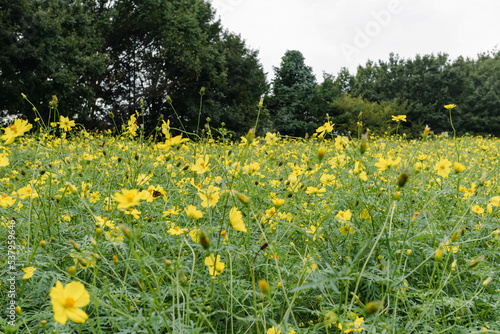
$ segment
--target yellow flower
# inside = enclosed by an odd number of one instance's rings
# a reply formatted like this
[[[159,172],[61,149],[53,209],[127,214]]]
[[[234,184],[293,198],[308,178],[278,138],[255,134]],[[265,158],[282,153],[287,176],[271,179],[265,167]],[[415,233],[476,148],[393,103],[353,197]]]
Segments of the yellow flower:
[[[402,121],[406,122],[406,115],[402,115],[394,116],[394,114],[392,117],[392,121],[398,122]]]
[[[491,197],[490,202],[492,205],[497,207],[500,206],[500,196],[496,196],[492,198]]]
[[[220,255],[217,255],[217,257],[212,253],[211,252],[210,256],[206,257],[204,263],[208,266],[209,270],[209,274],[212,276],[216,276],[220,274],[224,270],[225,266],[225,263],[221,262],[220,259]]]
[[[83,323],[88,319],[88,315],[82,310],[80,308],[89,304],[90,300],[90,296],[83,284],[75,281],[68,283],[65,288],[59,280],[50,292],[51,301],[53,308],[55,321],[65,326],[65,324],[68,318],[75,323]]]
[[[383,171],[396,165],[401,161],[401,158],[399,157],[394,160],[393,161],[391,157],[386,158],[388,159],[379,158],[379,161],[376,163],[375,164],[376,167],[378,167],[379,171]]]
[[[478,205],[474,205],[473,207],[472,205],[472,211],[478,214],[480,214],[484,213],[484,209]]]
[[[192,205],[188,205],[188,207],[184,209],[186,214],[189,218],[196,219],[200,219],[203,215],[201,211],[196,209],[198,208],[197,207]]]
[[[218,201],[220,196],[220,191],[219,193],[220,188],[211,185],[209,186],[208,186],[207,190],[199,190],[198,195],[202,201],[201,206],[205,208],[210,207],[212,207],[216,205]]]
[[[323,126],[320,126],[320,127],[316,129],[316,132],[320,134],[318,135],[320,138],[324,136],[325,132],[329,133],[333,130],[333,126],[336,125],[329,122],[325,122]]]
[[[0,154],[0,167],[4,167],[9,165],[9,159],[7,153],[4,152]]]
[[[194,243],[199,243],[200,241],[200,235],[199,231],[195,226],[189,233],[189,234],[191,238]]]
[[[458,162],[454,162],[454,170],[456,173],[460,173],[464,171],[466,169],[465,165],[462,164]]]
[[[456,104],[447,104],[449,105],[444,105],[444,109],[445,108],[449,110],[452,109],[456,107]]]
[[[96,220],[97,224],[101,227],[107,226],[108,227],[111,229],[115,229],[115,225],[112,220],[108,220],[108,218],[107,217],[101,218],[100,216],[96,216],[94,217]]]
[[[266,333],[269,334],[281,334],[281,330],[276,327],[277,326],[272,326],[272,327],[268,329]]]
[[[285,201],[284,199],[278,198],[274,198],[273,197],[272,202],[275,207],[279,207],[283,205]]]
[[[229,215],[230,221],[231,224],[234,229],[241,232],[247,232],[247,230],[244,223],[242,219],[242,213],[235,207],[233,207],[230,211]]]
[[[15,119],[14,124],[10,126],[3,129],[4,130],[4,134],[0,137],[1,140],[5,140],[5,145],[11,144],[14,140],[17,137],[21,136],[32,128],[32,124],[29,124],[27,120]]]
[[[137,132],[136,115],[132,114],[127,124],[127,130],[129,134],[133,137],[137,136]]]
[[[195,165],[191,167],[191,171],[195,171],[198,174],[202,174],[209,170],[208,166],[209,164],[209,156],[207,155],[203,158],[198,158],[196,163]]]
[[[449,160],[445,159],[441,159],[441,160],[437,162],[434,169],[436,170],[438,175],[442,177],[447,178],[448,174],[451,172],[450,165],[451,167],[451,163]]]
[[[338,218],[342,220],[347,221],[351,219],[352,215],[352,214],[349,209],[348,210],[344,212],[345,211],[339,211],[337,215],[336,214],[336,218]]]
[[[40,197],[39,196],[36,190],[37,189],[31,189],[33,188],[29,185],[26,185],[28,186],[22,188],[17,191],[17,195],[22,199],[29,197],[36,198]]]
[[[137,189],[128,190],[126,189],[122,189],[122,193],[116,192],[115,193],[113,197],[113,198],[118,204],[117,208],[120,209],[126,209],[132,206],[139,204],[139,201],[144,197],[142,193],[139,193]]]
[[[0,207],[1,205],[4,209],[5,208],[8,206],[12,206],[15,202],[16,200],[13,198],[4,193],[4,194],[0,196]]]
[[[323,188],[320,189],[316,187],[307,187],[306,192],[308,194],[315,194],[319,197],[321,197],[324,195],[321,193],[325,193],[327,189]]]
[[[188,232],[188,229],[182,229],[178,226],[173,226],[166,232],[172,235],[180,235],[185,233]]]
[[[355,230],[349,222],[346,222],[342,221],[341,226],[339,229],[340,232],[345,235],[352,234],[356,233],[355,232]]]
[[[68,117],[60,116],[60,120],[58,124],[59,124],[60,128],[64,130],[65,131],[70,131],[75,125],[75,121],[73,120],[70,121]]]
[[[29,267],[25,268],[21,268],[25,273],[25,275],[23,277],[24,280],[31,278],[36,270],[36,268],[34,267]]]

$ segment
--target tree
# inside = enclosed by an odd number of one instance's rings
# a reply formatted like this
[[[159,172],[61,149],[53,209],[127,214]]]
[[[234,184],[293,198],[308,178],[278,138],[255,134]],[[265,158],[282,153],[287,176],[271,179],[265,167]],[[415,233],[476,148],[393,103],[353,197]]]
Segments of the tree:
[[[304,57],[300,51],[287,51],[283,57],[279,68],[274,68],[275,74],[273,84],[271,101],[269,105],[273,118],[274,126],[280,133],[295,136],[303,136],[304,134],[313,130],[317,124],[317,121],[311,113],[312,96],[316,83],[311,67],[305,65]]]

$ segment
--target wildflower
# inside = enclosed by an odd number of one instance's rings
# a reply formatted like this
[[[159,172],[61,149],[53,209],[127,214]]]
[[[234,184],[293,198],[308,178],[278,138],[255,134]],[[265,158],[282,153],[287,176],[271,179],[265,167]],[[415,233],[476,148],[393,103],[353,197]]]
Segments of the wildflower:
[[[277,326],[273,326],[267,330],[266,333],[267,334],[281,334],[281,330],[276,327]]]
[[[184,209],[185,212],[188,217],[194,219],[200,219],[203,215],[201,211],[197,209],[197,207],[192,205],[188,205],[188,207]]]
[[[115,225],[112,220],[108,220],[108,218],[107,217],[101,218],[100,216],[96,216],[94,217],[96,220],[97,224],[101,227],[107,226],[108,228],[113,229],[115,228]]]
[[[4,193],[4,194],[0,196],[0,206],[4,208],[5,208],[8,206],[12,206],[15,202],[16,200],[13,198]]]
[[[448,174],[451,172],[450,165],[451,167],[451,163],[449,160],[445,159],[441,159],[441,160],[437,162],[434,169],[436,170],[438,175],[442,177],[447,178]]]
[[[342,323],[338,323],[337,327],[344,333],[358,332],[362,332],[364,329],[362,326],[364,322],[364,317],[359,317],[354,314],[351,314],[351,318],[357,317],[355,318],[353,322],[344,323],[343,327]]]
[[[320,188],[322,189],[315,187],[307,187],[306,192],[308,194],[315,194],[319,197],[322,197],[326,190],[325,188]]]
[[[200,233],[199,231],[196,227],[190,230],[192,231],[189,231],[189,234],[191,238],[194,243],[198,243],[200,240]]]
[[[456,107],[456,104],[447,104],[449,105],[444,105],[444,109],[445,108],[449,110],[452,109]]]
[[[342,220],[347,221],[351,219],[352,215],[352,214],[349,209],[344,212],[345,211],[339,211],[337,215],[336,214],[336,218],[338,218]]]
[[[201,206],[205,208],[210,207],[212,207],[216,205],[218,201],[220,196],[220,191],[219,193],[220,188],[211,185],[206,189],[208,190],[199,190],[198,195],[202,201]]]
[[[1,140],[5,140],[5,145],[11,144],[15,139],[17,137],[21,136],[32,128],[32,124],[29,124],[27,120],[15,119],[14,124],[10,126],[3,129],[4,130],[4,134],[0,137]]]
[[[388,159],[380,158],[379,157],[379,161],[376,163],[375,164],[376,167],[378,167],[379,171],[383,171],[396,165],[401,161],[401,158],[399,157],[394,160],[393,161],[391,157],[386,158]]]
[[[492,205],[497,207],[500,206],[500,196],[496,196],[492,198],[491,197],[490,202]]]
[[[127,130],[130,136],[134,137],[137,136],[137,132],[136,115],[132,114],[127,124]]]
[[[209,270],[209,274],[212,276],[216,276],[220,274],[224,270],[225,266],[225,263],[220,261],[220,255],[217,255],[217,257],[212,253],[211,252],[210,256],[206,257],[204,263],[208,266]]]
[[[188,232],[188,229],[182,229],[178,226],[172,225],[172,227],[166,232],[172,235],[180,235]]]
[[[247,232],[247,230],[244,223],[242,219],[242,213],[235,207],[233,207],[230,211],[229,215],[231,224],[234,229],[241,232]]]
[[[60,119],[58,123],[61,129],[62,129],[65,131],[70,131],[75,125],[75,121],[73,120],[70,121],[68,117],[60,116]]]
[[[37,189],[32,189],[31,185],[27,185],[27,186],[22,188],[17,191],[17,195],[18,195],[20,199],[24,199],[28,197],[34,198],[38,198],[39,196],[36,190]]]
[[[139,219],[140,217],[141,212],[133,208],[129,208],[129,209],[123,211],[124,213],[128,215],[132,215],[134,219]]]
[[[127,190],[126,189],[122,189],[122,193],[115,192],[113,199],[118,202],[118,204],[117,208],[120,209],[126,209],[132,206],[139,204],[139,201],[144,197],[142,193],[139,193],[137,189]]]
[[[316,133],[319,133],[318,137],[321,138],[324,136],[325,132],[329,133],[332,132],[334,124],[333,124],[328,121],[329,122],[323,123],[325,124],[316,129]]]
[[[191,171],[195,171],[198,174],[202,174],[209,170],[208,166],[209,164],[209,156],[207,155],[203,158],[198,158],[196,164],[191,167]]]
[[[7,153],[4,152],[0,154],[0,167],[4,167],[9,165],[9,159]]]
[[[36,270],[36,268],[34,267],[29,267],[25,268],[21,268],[25,273],[25,275],[23,277],[24,280],[31,278]]]
[[[354,234],[355,232],[355,230],[349,222],[346,222],[342,221],[341,226],[339,229],[339,230],[343,235]]]
[[[392,121],[399,122],[401,121],[406,122],[406,115],[401,115],[395,116],[393,114],[392,118]]]
[[[473,207],[472,205],[472,211],[478,214],[480,214],[484,213],[484,209],[478,205],[474,205]]]
[[[68,318],[75,323],[83,323],[88,319],[88,315],[82,310],[80,308],[89,304],[90,300],[90,296],[83,284],[75,281],[68,283],[65,288],[59,280],[50,292],[51,301],[53,308],[55,321],[63,325],[65,325]]]
[[[279,207],[283,205],[285,201],[284,199],[278,198],[274,198],[273,197],[272,202],[275,207]]]
[[[260,280],[259,283],[260,291],[261,289],[262,293],[267,294],[270,292],[269,285],[267,281],[263,279],[264,280]]]
[[[466,169],[465,165],[462,164],[458,162],[454,162],[454,170],[456,173],[460,173],[464,171]]]

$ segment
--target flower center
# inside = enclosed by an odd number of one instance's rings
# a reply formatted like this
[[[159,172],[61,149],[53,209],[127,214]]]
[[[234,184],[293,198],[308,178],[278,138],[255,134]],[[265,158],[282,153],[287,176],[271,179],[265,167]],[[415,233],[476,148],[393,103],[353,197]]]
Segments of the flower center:
[[[65,306],[69,308],[69,307],[73,307],[75,303],[75,300],[71,297],[66,297],[65,302]]]
[[[10,126],[11,131],[12,131],[16,132],[17,130],[17,126],[15,125],[11,125],[13,126]]]
[[[133,195],[135,194],[128,194],[124,196],[126,197],[125,198],[128,200],[126,201],[133,202],[135,196]]]

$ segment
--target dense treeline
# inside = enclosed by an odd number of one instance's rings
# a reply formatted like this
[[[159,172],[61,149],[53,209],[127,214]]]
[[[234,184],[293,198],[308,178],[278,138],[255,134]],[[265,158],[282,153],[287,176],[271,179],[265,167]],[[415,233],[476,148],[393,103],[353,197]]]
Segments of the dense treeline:
[[[340,133],[358,132],[358,121],[375,133],[393,132],[396,128],[390,115],[407,115],[407,123],[400,124],[399,131],[413,137],[418,136],[426,124],[435,132],[450,131],[449,115],[442,105],[453,103],[459,106],[453,110],[453,121],[460,134],[466,133],[500,135],[500,52],[483,53],[475,59],[459,58],[453,61],[445,54],[417,56],[413,59],[404,59],[391,54],[388,61],[368,62],[353,74],[343,67],[336,76],[325,74],[322,82],[318,83],[300,51],[287,51],[280,65],[274,69],[273,85],[268,84],[256,51],[249,49],[241,37],[224,30],[209,2],[202,0],[58,0],[0,0],[0,116],[23,114],[31,121],[36,117],[20,94],[27,94],[46,122],[53,111],[47,106],[53,95],[59,97],[59,110],[89,128],[108,128],[112,126],[110,111],[119,125],[138,109],[143,108],[145,128],[152,129],[162,117],[170,120],[174,127],[181,128],[180,119],[187,130],[192,131],[203,127],[208,116],[211,125],[217,128],[224,122],[226,127],[240,136],[256,123],[259,99],[265,94],[264,107],[259,119],[258,135],[269,130],[295,136],[310,134],[327,119],[327,113]],[[201,92],[203,100],[200,114]]]
[[[304,59],[299,51],[288,51],[282,59],[281,67],[275,69],[275,76],[272,94],[269,99],[272,112],[277,118],[275,125],[278,130],[296,135],[309,134],[325,120],[326,114],[330,115],[338,131],[356,133],[358,129],[358,121],[375,133],[394,133],[396,126],[393,122],[391,130],[391,115],[407,115],[407,123],[401,124],[398,131],[412,137],[420,135],[426,124],[435,132],[452,131],[448,111],[442,107],[451,103],[459,106],[453,110],[453,122],[459,134],[470,133],[500,135],[500,52],[491,52],[478,55],[478,59],[465,59],[460,57],[452,62],[446,54],[417,56],[413,59],[403,59],[391,53],[388,61],[368,62],[363,66],[359,66],[355,74],[351,74],[346,68],[341,69],[336,78],[330,75],[325,75],[322,83],[318,86],[311,77],[312,70],[304,64]]]
[[[268,86],[257,52],[249,49],[240,36],[224,31],[209,2],[200,0],[82,0],[78,1],[66,0],[0,0],[0,111],[4,116],[22,113],[32,121],[35,117],[28,104],[21,98],[21,93],[25,93],[41,113],[43,119],[47,120],[51,111],[47,106],[53,94],[58,96],[60,110],[88,128],[104,128],[112,125],[109,115],[111,111],[117,124],[124,121],[143,104],[146,127],[153,128],[161,116],[170,120],[172,125],[180,128],[180,124],[169,102],[171,101],[185,127],[192,130],[197,128],[202,86],[204,91],[200,128],[209,116],[216,127],[223,121],[233,130],[256,119],[258,102]]]

